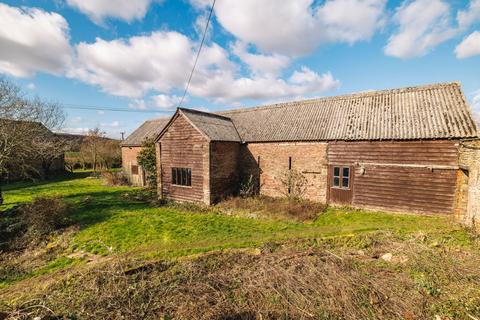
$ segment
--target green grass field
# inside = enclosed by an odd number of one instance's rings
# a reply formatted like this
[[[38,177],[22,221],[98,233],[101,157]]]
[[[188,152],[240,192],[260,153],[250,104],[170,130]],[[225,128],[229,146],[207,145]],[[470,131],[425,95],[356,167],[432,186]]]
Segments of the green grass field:
[[[228,206],[228,201],[208,209],[172,203],[158,208],[134,198],[142,194],[137,188],[104,186],[102,179],[91,178],[89,172],[80,172],[47,182],[13,184],[6,187],[4,209],[29,202],[39,196],[58,196],[68,202],[71,224],[40,241],[17,249],[12,241],[13,250],[0,252],[0,317],[5,311],[15,318],[49,317],[58,318],[136,318],[155,319],[160,318],[191,319],[205,313],[204,319],[219,319],[223,318],[242,319],[239,315],[262,315],[266,318],[374,319],[477,319],[480,315],[479,237],[456,225],[451,218],[375,212],[345,208],[329,208],[311,222],[295,222],[288,216],[273,212],[251,212],[243,207]],[[3,217],[0,213],[0,223],[8,226],[9,211]],[[388,252],[390,261],[383,258]]]
[[[143,202],[131,200],[123,196],[133,189],[129,187],[114,187],[104,186],[102,180],[88,177],[88,173],[83,172],[70,175],[49,182],[37,183],[23,183],[10,185],[5,188],[5,202],[3,209],[31,201],[34,197],[45,196],[61,196],[72,205],[71,217],[78,230],[62,241],[68,241],[67,249],[52,260],[30,272],[31,276],[46,273],[75,263],[65,258],[69,253],[84,252],[100,255],[108,255],[113,252],[118,253],[126,253],[144,259],[152,259],[181,256],[219,249],[253,247],[267,242],[298,238],[322,238],[353,235],[361,233],[380,231],[390,231],[401,234],[406,234],[419,231],[432,232],[456,229],[446,217],[435,217],[381,213],[343,208],[330,208],[313,222],[307,223],[294,222],[278,219],[256,219],[237,216],[229,216],[216,213],[194,213],[171,207],[152,207]],[[462,232],[455,233],[461,238]]]
[[[244,247],[280,239],[303,237],[325,237],[381,230],[390,230],[398,232],[412,232],[420,230],[433,231],[446,228],[449,224],[446,217],[435,217],[392,214],[344,209],[330,209],[311,224],[271,219],[267,220],[221,215],[213,213],[202,214],[185,212],[169,207],[154,208],[143,202],[128,200],[121,196],[132,189],[128,187],[105,187],[100,179],[89,178],[86,173],[77,173],[61,180],[36,184],[22,184],[7,186],[5,194],[5,207],[30,201],[37,196],[61,196],[73,204],[72,219],[80,226],[80,230],[73,238],[71,244],[73,250],[83,250],[94,253],[107,254],[106,246],[118,252],[139,251],[160,255],[166,254],[175,256],[221,248]]]

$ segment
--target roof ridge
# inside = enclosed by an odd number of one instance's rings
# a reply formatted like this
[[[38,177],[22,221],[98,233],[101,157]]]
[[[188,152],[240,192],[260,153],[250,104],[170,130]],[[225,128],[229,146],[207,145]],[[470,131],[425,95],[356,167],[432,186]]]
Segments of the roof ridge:
[[[178,108],[179,110],[188,112],[200,114],[213,117],[220,118],[226,120],[232,121],[233,120],[229,117],[221,115],[221,114],[209,112],[197,110],[197,109],[182,108]]]
[[[387,94],[404,92],[407,91],[411,92],[438,89],[450,86],[461,86],[460,81],[452,81],[450,82],[445,82],[430,84],[406,87],[359,92],[335,96],[324,97],[307,99],[269,104],[252,107],[241,108],[219,111],[217,114],[239,113],[260,110],[264,110],[289,107],[301,104],[313,103],[321,101],[340,100],[373,96],[379,96]]]

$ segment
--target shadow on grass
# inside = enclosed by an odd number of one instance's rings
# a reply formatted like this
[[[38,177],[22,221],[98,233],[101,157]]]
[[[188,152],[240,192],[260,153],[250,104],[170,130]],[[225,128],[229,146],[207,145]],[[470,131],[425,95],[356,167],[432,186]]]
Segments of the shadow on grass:
[[[91,172],[67,172],[53,176],[48,179],[44,180],[28,181],[21,181],[2,185],[3,191],[20,190],[26,188],[40,186],[56,182],[69,181],[69,180],[82,179],[91,176]]]
[[[109,190],[105,191],[83,192],[65,196],[64,199],[73,204],[72,209],[72,218],[74,222],[79,224],[80,228],[87,228],[95,224],[103,222],[123,211],[138,210],[144,209],[150,207],[147,203],[139,201],[126,199],[122,196],[129,191],[123,190]]]

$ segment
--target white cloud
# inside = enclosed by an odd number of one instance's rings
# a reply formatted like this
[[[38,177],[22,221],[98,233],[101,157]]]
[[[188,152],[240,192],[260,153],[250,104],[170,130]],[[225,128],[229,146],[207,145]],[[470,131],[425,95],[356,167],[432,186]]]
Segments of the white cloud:
[[[100,110],[96,112],[98,113],[96,114],[100,115],[104,115],[105,113],[105,111]]]
[[[146,110],[147,108],[147,107],[146,103],[144,99],[133,99],[131,103],[129,103],[129,108],[142,110]]]
[[[86,127],[66,127],[61,130],[61,132],[65,133],[76,134],[86,134],[89,132],[90,128]]]
[[[171,110],[179,104],[181,100],[181,97],[174,95],[170,95],[160,94],[152,97],[152,99],[154,102],[155,107],[166,110]],[[188,99],[184,99],[185,102]]]
[[[401,6],[397,8],[394,16],[394,20],[398,25],[398,29],[396,33],[391,36],[384,50],[387,55],[402,58],[409,58],[421,56],[426,54],[438,45],[454,36],[458,32],[450,25],[450,8],[448,4],[441,0],[416,0],[414,1],[405,1]]]
[[[229,74],[220,74],[214,75],[205,81],[196,83],[191,89],[193,95],[205,97],[209,97],[221,102],[230,100],[251,99],[259,99],[289,97],[305,95],[314,93],[317,94],[336,89],[339,85],[339,81],[334,79],[331,73],[319,74],[305,67],[302,71],[297,71],[290,79],[286,80],[278,78],[266,77],[268,78],[246,77],[234,78]]]
[[[46,12],[40,9],[34,8],[20,8],[12,7],[0,2],[0,73],[6,73],[18,77],[28,77],[33,76],[36,72],[41,71],[58,75],[62,74],[64,70],[71,62],[71,49],[69,43],[69,29],[67,21],[60,14]]]
[[[318,18],[326,30],[330,41],[340,41],[352,44],[358,41],[370,39],[379,28],[383,27],[385,21],[384,12],[386,1],[372,0],[337,0],[333,1],[328,1],[322,6],[318,8],[317,13]]]
[[[192,45],[187,37],[177,32],[153,32],[147,36],[138,36],[125,40],[118,40],[106,41],[99,38],[93,43],[81,43],[76,47],[77,53],[77,67],[69,75],[91,84],[98,85],[106,92],[115,95],[134,97],[139,97],[149,90],[167,92],[173,87],[181,87],[184,83],[193,63]]]
[[[262,75],[277,76],[283,69],[287,67],[290,61],[288,57],[282,55],[276,54],[269,55],[257,54],[253,54],[248,52],[247,44],[240,41],[237,41],[232,47],[232,52],[248,65],[252,73],[256,75]]]
[[[28,83],[26,87],[30,90],[35,90],[36,88],[35,84],[31,82],[32,83]]]
[[[113,121],[110,123],[101,123],[101,125],[99,126],[106,128],[116,128],[120,127],[120,122],[118,121]]]
[[[328,41],[353,43],[357,41],[369,39],[377,29],[382,27],[386,0],[328,0],[321,6],[313,7],[313,0],[302,0],[288,1],[266,0],[259,1],[255,0],[223,0],[216,3],[215,12],[218,21],[225,29],[244,42],[253,44],[263,52],[277,53],[282,55],[295,56],[306,54],[311,52],[322,43]],[[205,2],[198,0],[192,0],[195,6]]]
[[[480,55],[480,31],[476,31],[472,33],[467,37],[457,46],[455,50],[456,56],[458,58],[465,58],[477,55]]]
[[[66,0],[67,4],[77,9],[81,12],[87,15],[96,23],[102,23],[104,19],[109,17],[116,18],[130,22],[134,20],[142,19],[145,15],[149,7],[153,0],[80,0]]]
[[[134,98],[131,108],[146,108],[150,107],[141,97],[151,91],[158,93],[163,98],[157,98],[157,107],[165,106],[174,102],[178,97],[169,95],[172,90],[183,90],[195,57],[195,43],[185,36],[177,32],[159,31],[148,35],[133,37],[129,39],[106,41],[98,38],[92,44],[82,43],[77,46],[78,67],[69,75],[91,84],[98,85],[107,93]],[[336,88],[339,82],[329,73],[321,75],[307,69],[303,69],[297,73],[308,75],[308,79],[302,82],[294,81],[297,77],[287,80],[275,77],[271,73],[277,72],[281,67],[260,68],[258,60],[268,60],[270,56],[252,55],[243,52],[244,59],[247,55],[254,71],[251,75],[239,75],[239,66],[229,60],[229,52],[214,43],[203,48],[196,70],[191,82],[189,93],[195,96],[214,99],[221,101],[248,98],[254,99],[318,93]]]
[[[459,11],[457,14],[457,19],[459,26],[459,28],[464,29],[468,28],[476,21],[480,20],[480,0],[471,0],[468,9]]]

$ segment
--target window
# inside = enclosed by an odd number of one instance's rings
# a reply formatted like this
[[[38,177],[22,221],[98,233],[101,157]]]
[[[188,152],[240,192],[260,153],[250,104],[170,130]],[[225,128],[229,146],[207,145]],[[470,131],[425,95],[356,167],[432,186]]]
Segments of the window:
[[[332,185],[333,187],[342,188],[348,189],[350,186],[350,168],[348,167],[333,167],[333,178]]]
[[[191,169],[189,168],[172,168],[172,184],[176,185],[187,186],[191,186]]]
[[[342,177],[342,188],[349,188],[349,184],[350,168],[343,168]]]
[[[340,168],[338,167],[334,167],[333,172],[333,186],[336,187],[340,187]]]
[[[131,174],[134,175],[138,175],[138,165],[131,165]]]

